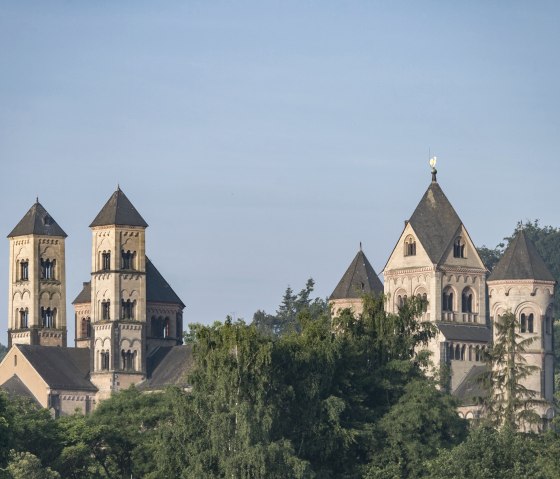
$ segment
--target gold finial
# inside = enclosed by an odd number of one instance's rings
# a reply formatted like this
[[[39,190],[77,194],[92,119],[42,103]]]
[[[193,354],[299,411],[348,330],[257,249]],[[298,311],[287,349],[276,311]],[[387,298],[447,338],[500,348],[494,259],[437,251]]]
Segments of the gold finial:
[[[436,168],[437,158],[438,157],[434,156],[430,158],[429,163],[431,167],[432,178],[432,182],[437,182],[437,172]]]

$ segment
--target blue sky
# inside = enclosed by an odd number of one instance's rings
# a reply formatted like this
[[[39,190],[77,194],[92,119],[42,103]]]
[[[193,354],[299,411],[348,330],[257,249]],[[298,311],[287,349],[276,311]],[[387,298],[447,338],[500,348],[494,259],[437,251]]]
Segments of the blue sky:
[[[439,181],[477,244],[493,246],[510,233],[519,219],[540,218],[542,223],[560,226],[555,198],[560,158],[560,54],[560,4],[556,2],[475,1],[469,2],[415,1],[406,2],[232,1],[145,2],[1,1],[0,10],[0,231],[7,235],[37,197],[67,233],[67,296],[70,303],[90,276],[91,233],[87,227],[119,183],[148,223],[147,253],[186,304],[185,321],[209,323],[230,314],[249,320],[259,307],[273,313],[287,285],[300,290],[308,277],[314,277],[319,296],[329,295],[357,251],[360,240],[377,273],[381,271],[407,220],[429,183],[428,149],[438,156]],[[8,240],[0,257],[0,329],[7,327]],[[73,313],[69,310],[70,339],[73,335]]]

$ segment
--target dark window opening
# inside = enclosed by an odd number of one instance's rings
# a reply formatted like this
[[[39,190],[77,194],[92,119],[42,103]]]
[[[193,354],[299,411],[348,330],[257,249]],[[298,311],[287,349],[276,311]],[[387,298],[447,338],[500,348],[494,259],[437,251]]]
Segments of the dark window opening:
[[[123,370],[130,371],[134,371],[135,369],[134,365],[134,361],[136,354],[136,353],[129,350],[128,351],[122,350],[121,352],[122,358]]]
[[[473,311],[473,294],[469,291],[464,291],[462,295],[462,312],[465,313],[472,313]]]
[[[82,318],[81,323],[81,337],[84,338],[90,338],[91,336],[91,320],[88,316],[88,318]]]
[[[23,309],[19,311],[20,319],[20,328],[23,329],[29,328],[28,327],[28,309]]]
[[[527,332],[527,318],[525,314],[521,314],[520,329],[521,333],[523,333]]]
[[[102,319],[105,320],[109,320],[110,318],[110,301],[105,301],[101,303],[102,309]]]
[[[20,280],[23,281],[28,281],[29,268],[29,264],[28,261],[22,261],[20,264]]]
[[[122,250],[124,251],[121,251],[121,269],[129,270],[133,270],[134,268],[134,264],[135,252],[127,251]]]
[[[533,333],[534,331],[534,316],[532,312],[530,315],[529,313],[527,324],[527,328],[529,333]]]
[[[455,240],[454,245],[454,257],[457,258],[465,258],[465,244],[460,237]]]
[[[54,328],[55,326],[55,318],[56,308],[51,309],[50,307],[48,308],[41,307],[41,323],[43,328]]]
[[[451,292],[444,292],[443,295],[443,311],[445,311],[449,312],[453,311],[453,293]]]
[[[415,256],[416,254],[416,243],[414,239],[415,238],[410,237],[405,240],[405,256]]]
[[[110,270],[111,265],[110,258],[110,252],[103,252],[102,255],[102,270]]]
[[[55,268],[56,260],[41,259],[41,279],[48,280],[56,279],[55,278]]]
[[[101,351],[100,355],[101,361],[101,370],[108,370],[110,365],[110,357],[109,352]]]
[[[134,310],[135,302],[128,300],[126,301],[122,300],[121,303],[121,313],[122,319],[133,320],[134,318]]]

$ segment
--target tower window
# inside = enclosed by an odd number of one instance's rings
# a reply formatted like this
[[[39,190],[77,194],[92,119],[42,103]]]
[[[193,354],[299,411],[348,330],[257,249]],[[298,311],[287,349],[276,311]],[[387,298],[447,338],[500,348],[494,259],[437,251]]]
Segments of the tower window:
[[[168,317],[166,317],[163,322],[163,328],[162,332],[163,334],[163,338],[169,338],[170,336],[170,321]]]
[[[122,300],[121,303],[121,315],[122,319],[133,320],[134,318],[134,310],[135,302],[128,300],[126,301]]]
[[[110,258],[110,252],[103,252],[102,255],[102,270],[110,270],[111,263]]]
[[[20,319],[20,327],[21,329],[25,329],[28,328],[28,309],[22,309],[19,311]]]
[[[442,307],[443,311],[452,312],[453,310],[453,292],[451,289],[447,289],[443,292],[442,303]]]
[[[413,236],[408,236],[405,240],[405,250],[404,252],[405,256],[415,256],[416,254],[416,242]]]
[[[29,262],[27,261],[22,261],[20,264],[20,280],[23,281],[28,281],[29,275],[28,277],[29,271]]]
[[[87,338],[91,337],[91,320],[88,316],[88,318],[82,318],[81,321],[81,338]]]
[[[54,328],[55,326],[55,318],[56,308],[51,309],[50,307],[48,308],[41,307],[41,323],[43,328]]]
[[[454,257],[457,258],[466,258],[465,251],[465,243],[462,239],[461,237],[457,237],[454,243]]]
[[[121,268],[126,270],[130,270],[134,269],[134,264],[135,252],[127,251],[122,250],[124,251],[121,251]]]
[[[102,319],[105,320],[110,320],[110,301],[104,301],[101,303],[102,311]]]
[[[101,361],[100,368],[102,370],[108,370],[110,365],[110,355],[108,351],[106,352],[102,350],[100,354],[100,363]]]
[[[134,363],[135,363],[136,352],[132,352],[129,350],[127,351],[123,350],[121,351],[122,359],[123,369],[127,371],[134,371],[135,367]]]
[[[50,280],[55,279],[55,268],[56,260],[42,259],[41,260],[41,279],[48,280]]]
[[[472,291],[468,288],[467,288],[463,291],[462,296],[462,312],[465,313],[472,313],[473,311],[473,295]]]
[[[534,315],[533,313],[527,314],[523,313],[521,314],[520,329],[521,333],[527,333],[525,332],[533,333],[534,331]]]

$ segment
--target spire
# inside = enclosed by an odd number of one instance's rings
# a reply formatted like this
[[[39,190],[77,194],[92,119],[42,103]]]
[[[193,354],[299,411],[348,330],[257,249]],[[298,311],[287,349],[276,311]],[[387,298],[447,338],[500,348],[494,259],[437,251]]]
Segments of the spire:
[[[116,190],[112,195],[93,221],[89,227],[114,225],[125,226],[136,226],[147,227],[148,225],[118,185]]]
[[[363,252],[360,247],[360,250],[355,257],[349,267],[329,298],[331,300],[353,298],[361,298],[364,293],[372,293],[379,294],[383,292],[383,286],[376,273]]]
[[[7,237],[12,237],[23,236],[32,234],[50,236],[67,237],[67,235],[40,203],[37,200],[28,211]]]
[[[497,263],[487,281],[514,280],[532,280],[555,281],[555,279],[539,254],[531,240],[527,236],[524,229],[520,229],[514,238],[510,243],[499,262]]]

